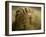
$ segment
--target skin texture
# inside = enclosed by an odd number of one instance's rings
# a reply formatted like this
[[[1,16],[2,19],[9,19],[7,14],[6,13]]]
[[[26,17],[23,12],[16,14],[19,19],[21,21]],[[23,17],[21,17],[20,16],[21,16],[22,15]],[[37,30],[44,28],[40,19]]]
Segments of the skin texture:
[[[40,15],[39,17],[40,13],[35,12],[30,8],[18,8],[16,11],[15,20],[12,25],[12,29],[13,31],[18,30],[37,30],[41,28],[41,22],[40,19],[41,21]],[[39,15],[38,15],[38,14],[39,14]]]

